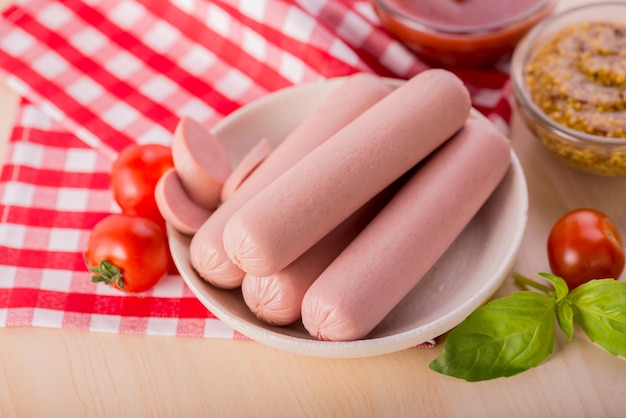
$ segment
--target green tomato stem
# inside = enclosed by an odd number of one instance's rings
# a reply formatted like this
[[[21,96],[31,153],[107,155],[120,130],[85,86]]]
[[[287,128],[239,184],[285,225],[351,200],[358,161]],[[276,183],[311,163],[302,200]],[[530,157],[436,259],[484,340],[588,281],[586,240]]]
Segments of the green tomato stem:
[[[120,269],[107,260],[101,260],[97,267],[90,267],[89,271],[96,273],[92,276],[91,281],[95,283],[102,282],[108,285],[115,284],[119,289],[124,290],[124,283],[122,279],[122,273]]]

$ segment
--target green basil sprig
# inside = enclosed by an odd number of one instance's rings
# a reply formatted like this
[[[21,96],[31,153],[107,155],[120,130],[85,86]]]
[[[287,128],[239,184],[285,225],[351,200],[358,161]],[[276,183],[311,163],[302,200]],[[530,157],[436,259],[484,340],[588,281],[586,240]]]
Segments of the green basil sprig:
[[[518,291],[507,297],[493,300],[475,310],[447,336],[442,354],[429,364],[430,369],[443,374],[469,381],[480,381],[512,376],[539,365],[552,354],[555,337],[555,315],[558,325],[570,341],[573,337],[574,323],[578,324],[590,339],[614,355],[626,357],[626,283],[610,279],[592,280],[570,291],[565,281],[559,277],[548,273],[537,274],[548,281],[552,288],[520,275],[514,275],[515,282],[524,289],[531,287],[543,293],[528,290]]]

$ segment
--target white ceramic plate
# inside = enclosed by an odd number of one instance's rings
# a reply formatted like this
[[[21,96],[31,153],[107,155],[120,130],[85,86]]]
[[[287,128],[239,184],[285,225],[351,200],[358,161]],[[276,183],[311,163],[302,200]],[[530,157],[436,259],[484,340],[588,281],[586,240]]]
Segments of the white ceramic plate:
[[[403,350],[436,337],[452,329],[475,309],[486,301],[500,286],[513,264],[523,237],[527,219],[528,197],[524,175],[516,155],[512,151],[512,165],[502,182],[481,210],[440,260],[407,296],[366,339],[349,342],[325,342],[312,339],[300,322],[287,327],[270,326],[257,319],[248,309],[239,290],[223,290],[213,287],[196,274],[190,263],[189,252],[190,238],[169,228],[171,251],[177,267],[185,282],[202,303],[217,317],[236,330],[254,340],[276,348],[305,355],[330,358],[352,358],[379,355]],[[214,129],[214,133],[225,145],[234,165],[261,137],[266,137],[271,144],[277,144],[319,103],[343,80],[337,79],[288,88],[269,95],[236,111],[221,121]],[[391,84],[398,85],[399,81],[389,80]],[[474,110],[473,117],[482,117]]]

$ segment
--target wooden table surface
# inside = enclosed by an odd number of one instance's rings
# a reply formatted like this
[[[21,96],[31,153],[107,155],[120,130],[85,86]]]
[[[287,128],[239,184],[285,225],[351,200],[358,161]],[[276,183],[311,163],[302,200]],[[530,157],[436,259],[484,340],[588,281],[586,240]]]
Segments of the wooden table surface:
[[[147,416],[211,416],[278,417],[316,416],[395,417],[405,416],[452,417],[623,417],[626,406],[626,360],[612,356],[587,340],[579,329],[571,343],[559,331],[553,355],[539,367],[510,378],[478,383],[469,383],[433,373],[426,365],[442,351],[442,346],[426,350],[414,349],[372,358],[345,360],[316,359],[283,352],[251,341],[121,335],[34,328],[0,328],[0,417]],[[515,115],[510,137],[526,173],[529,190],[530,206],[527,230],[514,271],[529,275],[548,270],[544,247],[552,223],[567,210],[587,205],[605,211],[626,234],[626,179],[601,178],[575,171],[549,156]],[[0,85],[0,151],[4,150],[19,97]],[[510,294],[515,288],[508,277],[496,297]],[[560,8],[584,2],[562,0]]]

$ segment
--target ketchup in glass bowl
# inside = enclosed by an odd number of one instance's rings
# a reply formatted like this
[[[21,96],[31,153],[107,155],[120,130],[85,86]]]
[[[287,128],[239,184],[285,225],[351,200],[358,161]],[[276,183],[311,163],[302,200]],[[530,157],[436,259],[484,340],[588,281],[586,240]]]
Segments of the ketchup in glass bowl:
[[[484,68],[493,66],[502,59],[509,56],[523,36],[533,27],[551,14],[556,6],[558,0],[371,0],[375,10],[384,26],[408,47],[424,60],[436,66],[467,68]]]

